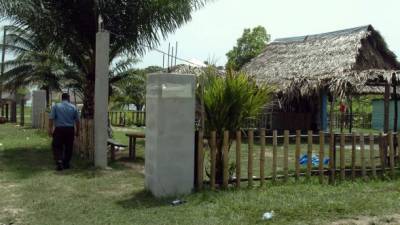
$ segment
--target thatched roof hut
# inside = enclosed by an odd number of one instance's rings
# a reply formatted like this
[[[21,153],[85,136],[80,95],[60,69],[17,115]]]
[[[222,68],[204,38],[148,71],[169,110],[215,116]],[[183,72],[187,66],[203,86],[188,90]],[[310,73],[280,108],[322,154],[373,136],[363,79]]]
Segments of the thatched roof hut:
[[[393,73],[399,73],[400,68],[400,64],[397,60],[395,54],[389,50],[382,36],[371,25],[355,28],[320,34],[297,37],[277,39],[273,42],[267,45],[263,53],[256,57],[250,62],[244,66],[244,71],[254,75],[259,82],[266,82],[270,84],[276,85],[278,90],[283,92],[285,96],[290,98],[300,96],[309,95],[321,90],[325,90],[336,95],[342,96],[362,91],[366,87],[367,83],[375,82],[390,81]]]

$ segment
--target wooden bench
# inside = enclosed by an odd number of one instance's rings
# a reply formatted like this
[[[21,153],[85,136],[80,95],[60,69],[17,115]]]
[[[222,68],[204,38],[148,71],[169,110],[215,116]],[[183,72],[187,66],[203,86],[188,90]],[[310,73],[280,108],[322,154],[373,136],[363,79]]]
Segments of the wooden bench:
[[[112,139],[108,139],[107,142],[107,143],[110,147],[111,159],[111,161],[115,161],[115,147],[125,147],[123,148],[127,147],[126,145],[119,143]]]
[[[136,158],[136,139],[139,138],[145,138],[145,133],[139,132],[128,132],[130,133],[126,133],[126,135],[129,139],[129,158],[135,160]]]

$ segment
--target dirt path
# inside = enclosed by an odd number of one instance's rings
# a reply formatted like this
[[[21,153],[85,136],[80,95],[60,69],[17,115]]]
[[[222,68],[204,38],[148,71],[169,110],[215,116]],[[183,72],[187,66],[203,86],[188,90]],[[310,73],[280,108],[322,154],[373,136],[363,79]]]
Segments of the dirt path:
[[[329,225],[400,225],[400,214],[396,214],[394,215],[387,216],[371,217],[360,217],[352,219],[346,219],[334,222]]]

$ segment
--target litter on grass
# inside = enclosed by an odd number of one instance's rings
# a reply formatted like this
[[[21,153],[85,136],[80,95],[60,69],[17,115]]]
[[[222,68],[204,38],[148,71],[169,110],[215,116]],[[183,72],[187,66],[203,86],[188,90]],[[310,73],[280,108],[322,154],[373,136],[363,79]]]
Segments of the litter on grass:
[[[269,211],[271,212],[265,212],[262,217],[262,220],[271,220],[272,219],[274,215],[274,211]]]
[[[186,203],[186,201],[184,200],[177,199],[173,201],[172,200],[171,205],[174,206],[180,205]]]
[[[306,165],[308,162],[308,156],[305,154],[303,155],[299,158],[299,164],[302,165]],[[319,164],[319,156],[313,154],[311,158],[312,165],[314,166],[318,166]],[[323,164],[326,165],[328,164],[330,159],[327,157],[326,156],[323,160]]]

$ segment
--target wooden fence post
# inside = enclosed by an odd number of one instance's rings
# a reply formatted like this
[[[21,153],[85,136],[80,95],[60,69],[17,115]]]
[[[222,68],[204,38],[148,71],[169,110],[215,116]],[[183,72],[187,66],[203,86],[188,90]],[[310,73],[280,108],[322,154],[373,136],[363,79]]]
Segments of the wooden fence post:
[[[385,139],[383,132],[380,132],[379,137],[379,150],[381,165],[381,170],[382,176],[385,174],[386,170],[386,158],[384,148],[384,143],[385,145],[384,137]]]
[[[341,133],[340,142],[340,178],[342,181],[345,180],[345,137],[344,133]]]
[[[352,156],[351,163],[351,171],[352,169],[351,174],[352,180],[354,181],[356,177],[356,139],[357,137],[355,133],[353,131],[352,136],[352,151],[351,158]]]
[[[390,173],[392,180],[395,176],[395,172],[394,161],[394,149],[393,136],[393,132],[391,131],[388,132],[389,149],[389,157],[390,169]]]
[[[360,139],[361,157],[362,177],[365,181],[367,177],[366,176],[366,172],[365,155],[365,149],[364,134],[362,133],[360,133]]]
[[[239,130],[237,131],[236,132],[236,186],[239,187],[240,187],[241,171],[241,131]]]
[[[300,174],[300,165],[299,161],[300,157],[301,143],[301,132],[300,130],[296,130],[296,141],[295,158],[295,179],[298,180],[299,180]]]
[[[260,166],[260,186],[263,186],[265,181],[265,128],[261,128],[260,131]]]
[[[375,178],[376,178],[376,171],[375,160],[374,143],[374,137],[372,133],[370,133],[370,137],[369,141],[370,147],[370,164],[372,171],[372,177]]]
[[[229,131],[225,130],[224,132],[223,145],[223,188],[228,188],[229,176],[229,159],[228,155],[229,149]]]
[[[211,163],[211,169],[210,180],[210,184],[211,190],[215,190],[216,170],[216,135],[216,131],[212,131],[211,134],[211,145],[210,143],[211,149],[210,153]]]
[[[324,166],[323,162],[324,158],[324,143],[325,145],[324,135],[323,131],[320,131],[319,134],[320,149],[319,150],[319,183],[322,184],[323,184],[324,178]]]
[[[197,189],[200,190],[203,188],[203,177],[204,163],[203,140],[203,135],[204,137],[203,131],[201,128],[198,133],[198,143],[197,160],[198,160],[197,165]]]
[[[330,184],[334,184],[335,182],[335,169],[334,162],[335,164],[334,157],[334,141],[335,137],[334,133],[331,132],[330,134],[329,151],[329,159],[330,157],[329,163],[330,171],[329,178],[329,182]]]
[[[253,129],[249,129],[248,132],[248,139],[249,137],[248,144],[248,186],[251,187],[252,187],[253,183],[253,154],[254,136],[254,131]]]
[[[312,161],[312,150],[313,138],[312,134],[313,135],[312,131],[309,130],[308,133],[308,141],[307,158],[307,179],[310,179],[311,177]]]
[[[274,130],[273,133],[273,153],[272,170],[272,179],[275,183],[277,175],[277,130]]]
[[[285,183],[287,181],[289,176],[288,173],[288,164],[289,164],[288,160],[289,154],[288,156],[289,148],[289,132],[290,131],[286,130],[284,132],[284,160],[283,164],[284,172],[284,179]]]

